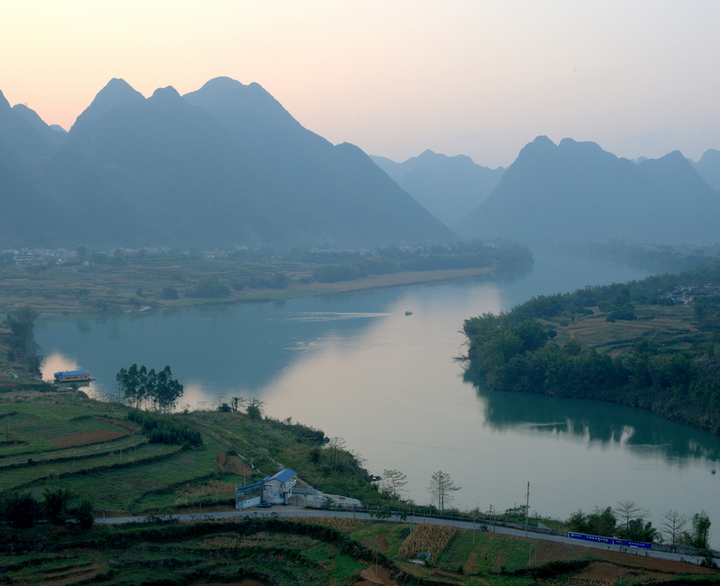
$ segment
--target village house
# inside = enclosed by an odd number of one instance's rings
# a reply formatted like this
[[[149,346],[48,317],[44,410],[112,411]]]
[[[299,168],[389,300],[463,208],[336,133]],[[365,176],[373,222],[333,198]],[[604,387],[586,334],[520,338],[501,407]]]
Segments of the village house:
[[[263,490],[262,501],[274,504],[287,504],[292,494],[292,490],[297,481],[297,473],[290,469],[284,469],[272,476],[267,478],[263,482]]]

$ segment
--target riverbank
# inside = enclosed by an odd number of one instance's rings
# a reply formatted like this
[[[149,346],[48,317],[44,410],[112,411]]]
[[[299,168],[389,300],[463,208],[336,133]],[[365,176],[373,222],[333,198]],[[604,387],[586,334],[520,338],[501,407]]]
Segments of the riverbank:
[[[716,347],[720,329],[720,305],[717,293],[720,288],[720,264],[715,264],[681,274],[649,277],[639,282],[585,289],[562,295],[534,298],[500,316],[486,315],[465,320],[464,331],[469,343],[468,357],[490,389],[508,391],[533,391],[553,397],[595,399],[646,409],[658,415],[720,436],[720,398],[717,381],[720,364],[716,358]]]
[[[439,282],[443,282],[476,278],[482,276],[488,276],[494,272],[494,267],[425,271],[410,271],[381,275],[372,275],[349,281],[344,281],[332,283],[313,283],[291,287],[286,290],[275,292],[266,291],[256,292],[249,291],[246,295],[238,294],[237,299],[245,301],[264,301],[305,297],[342,293],[350,293],[371,290],[384,289]]]
[[[254,287],[237,284],[230,267],[218,262],[197,261],[183,266],[176,264],[160,265],[156,263],[149,267],[132,265],[116,267],[112,270],[80,271],[57,269],[33,276],[19,267],[5,273],[1,281],[0,311],[7,313],[27,304],[42,313],[80,313],[121,312],[129,313],[204,305],[222,305],[243,302],[275,301],[314,296],[372,290],[474,278],[490,275],[496,270],[495,266],[476,268],[406,271],[361,277],[353,280],[328,283],[319,283],[310,279],[311,270],[307,267],[285,267],[289,282],[285,288]],[[235,282],[235,287],[225,285],[220,296],[193,296],[193,291],[203,280],[214,278],[221,282]]]

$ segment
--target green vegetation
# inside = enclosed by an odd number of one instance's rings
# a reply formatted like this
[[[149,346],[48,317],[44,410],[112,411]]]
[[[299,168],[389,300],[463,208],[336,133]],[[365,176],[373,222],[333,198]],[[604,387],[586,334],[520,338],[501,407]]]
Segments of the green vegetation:
[[[680,583],[720,584],[720,577],[715,570],[696,565],[653,559],[468,530],[458,530],[426,525],[394,524],[347,519],[278,518],[266,517],[224,521],[166,522],[91,527],[83,530],[71,526],[48,528],[0,527],[0,572],[5,582],[28,584],[92,583],[112,585],[139,584],[244,584],[294,586],[298,584],[340,586],[366,582],[408,584],[519,586],[534,584],[613,584],[613,576],[622,576],[624,584],[649,584],[659,580]],[[429,540],[423,544],[436,552],[425,566],[410,564],[399,551],[420,535]]]
[[[96,511],[120,511],[134,514],[160,512],[186,506],[234,505],[234,488],[238,483],[258,481],[284,467],[293,468],[305,482],[327,492],[342,494],[377,504],[382,499],[359,457],[346,450],[340,441],[328,442],[322,432],[289,420],[282,422],[263,417],[258,401],[249,403],[247,412],[241,412],[242,398],[234,398],[226,411],[162,414],[145,412],[114,403],[102,403],[67,394],[47,393],[32,401],[4,402],[0,407],[0,491],[24,491],[38,499],[46,490],[60,489],[92,498]]]
[[[262,584],[355,584],[363,572],[374,572],[403,584],[529,584],[546,576],[572,578],[593,562],[625,569],[635,558],[602,560],[602,554],[570,546],[546,550],[538,542],[483,532],[479,523],[475,532],[422,523],[418,508],[401,523],[352,519],[284,519],[273,516],[221,522],[149,523],[116,527],[94,524],[95,518],[115,514],[147,514],[160,516],[184,510],[200,516],[213,507],[232,510],[236,484],[259,480],[285,466],[298,472],[299,478],[323,491],[357,497],[383,515],[396,507],[406,481],[402,472],[388,470],[382,492],[363,468],[359,457],[346,450],[343,438],[326,439],[322,432],[289,420],[280,422],[263,416],[259,403],[255,419],[248,414],[242,397],[234,397],[217,411],[161,414],[138,411],[121,404],[97,402],[70,394],[46,393],[41,401],[17,400],[0,404],[0,426],[5,432],[0,447],[0,479],[3,497],[0,503],[0,537],[0,576],[17,584],[88,582],[103,584],[168,584],[237,583],[247,578]],[[702,514],[693,520],[692,538],[708,537],[709,525]],[[154,429],[165,428],[178,444],[149,443]],[[406,560],[420,551],[433,551],[428,567],[408,564]],[[700,567],[679,565],[663,575],[681,580]],[[511,523],[523,517],[523,510],[513,510],[497,517]],[[683,543],[682,520],[675,519],[679,543]],[[646,568],[637,568],[637,583],[651,572]],[[193,434],[200,435],[201,444],[189,442]],[[45,518],[50,524],[35,525]]]
[[[370,275],[387,274],[406,271],[425,271],[493,267],[504,272],[526,270],[532,266],[532,256],[528,249],[515,245],[491,245],[476,242],[442,246],[414,247],[403,250],[393,247],[378,250],[372,257],[362,253],[342,252],[295,252],[285,256],[301,262],[322,265],[314,270],[313,277],[315,281],[326,283],[353,280]]]
[[[496,272],[514,272],[527,270],[532,264],[532,255],[528,249],[508,244],[486,245],[476,243],[429,247],[391,248],[360,252],[309,252],[247,249],[213,255],[162,255],[152,256],[145,254],[128,255],[82,254],[63,260],[53,259],[42,265],[20,266],[4,266],[0,278],[3,290],[2,306],[11,311],[27,306],[43,312],[62,311],[137,311],[144,307],[152,309],[249,300],[271,300],[332,293],[327,287],[310,287],[314,283],[329,283],[356,279],[361,276],[382,275],[407,271],[427,271],[486,267]]]
[[[38,373],[41,360],[38,354],[39,347],[34,339],[34,325],[39,313],[29,306],[26,305],[17,309],[7,316],[6,323],[10,330],[7,355],[9,361],[16,361],[26,366],[33,375]]]
[[[183,386],[176,380],[172,378],[172,374],[169,366],[165,366],[163,370],[157,373],[151,368],[149,372],[144,365],[139,368],[134,364],[128,369],[121,369],[116,376],[116,380],[120,389],[123,393],[125,401],[137,407],[145,406],[157,411],[166,412],[172,410],[183,393]]]
[[[714,350],[720,339],[720,263],[716,262],[682,274],[650,277],[642,281],[581,289],[573,293],[537,297],[501,315],[488,314],[466,320],[463,329],[469,341],[470,366],[479,372],[490,388],[513,391],[526,390],[559,397],[574,397],[607,400],[650,410],[655,413],[718,434],[720,430],[720,363]],[[684,296],[688,303],[679,300]]]
[[[151,443],[176,444],[191,447],[200,447],[202,444],[202,436],[198,430],[193,428],[188,425],[176,422],[170,417],[160,417],[135,409],[128,413],[128,419],[141,426],[143,432]]]

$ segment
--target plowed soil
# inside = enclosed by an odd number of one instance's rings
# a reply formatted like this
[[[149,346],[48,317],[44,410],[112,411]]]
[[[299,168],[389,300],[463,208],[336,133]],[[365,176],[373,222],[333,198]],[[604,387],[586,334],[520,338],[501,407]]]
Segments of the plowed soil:
[[[361,577],[364,579],[354,583],[353,586],[376,586],[380,584],[387,586],[394,586],[398,583],[390,579],[390,573],[388,569],[380,565],[376,566],[373,564],[361,572]]]
[[[238,457],[231,455],[227,455],[221,451],[216,453],[218,465],[230,472],[241,476],[245,476],[249,477],[252,473],[251,468]]]
[[[96,430],[92,431],[82,432],[47,440],[48,442],[57,447],[62,448],[79,446],[110,441],[129,435],[127,432],[114,432],[103,430]]]

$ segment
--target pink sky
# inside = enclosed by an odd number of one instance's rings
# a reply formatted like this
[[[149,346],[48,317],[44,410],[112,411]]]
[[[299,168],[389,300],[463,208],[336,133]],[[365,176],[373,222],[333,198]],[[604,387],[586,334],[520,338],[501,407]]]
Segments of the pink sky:
[[[0,89],[11,104],[24,103],[47,121],[68,128],[110,78],[121,77],[147,97],[157,88],[172,85],[181,93],[191,92],[213,77],[225,75],[246,83],[259,82],[303,125],[334,143],[352,142],[368,153],[402,161],[428,148],[449,155],[466,154],[485,166],[510,165],[524,145],[542,133],[556,142],[565,137],[595,141],[607,150],[624,157],[658,157],[677,149],[696,161],[707,148],[720,149],[720,3],[713,1],[630,0],[583,3],[572,0],[520,1],[445,0],[321,1],[226,0],[199,2],[195,0],[111,1],[89,0],[0,0]]]

